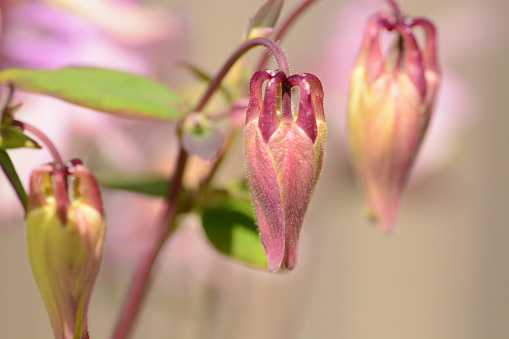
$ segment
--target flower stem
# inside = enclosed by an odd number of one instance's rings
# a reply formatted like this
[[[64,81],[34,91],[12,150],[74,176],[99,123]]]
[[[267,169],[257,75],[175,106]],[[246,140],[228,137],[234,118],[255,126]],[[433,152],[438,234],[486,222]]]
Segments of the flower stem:
[[[150,247],[142,258],[135,272],[134,277],[126,297],[113,334],[113,339],[123,339],[128,338],[134,326],[142,304],[149,288],[150,276],[156,260],[161,250],[169,237],[175,229],[175,220],[180,211],[177,203],[182,186],[182,182],[186,167],[188,158],[188,154],[181,145],[175,170],[171,182],[172,186],[166,199],[165,206],[161,219],[158,233],[152,246]],[[289,67],[285,55],[278,45],[272,40],[264,38],[255,38],[245,42],[236,49],[227,60],[218,73],[212,80],[200,100],[194,108],[194,112],[198,112],[202,110],[220,85],[222,80],[234,64],[241,56],[254,47],[262,45],[267,47],[274,55],[282,71],[289,77]],[[207,188],[209,182],[214,174],[218,164],[213,167],[213,169],[201,189]]]
[[[390,6],[392,8],[397,21],[398,22],[402,23],[404,21],[404,17],[400,9],[398,4],[397,4],[396,0],[386,0]]]
[[[289,28],[304,11],[310,5],[317,0],[304,0],[287,18],[280,27],[277,31],[274,36],[274,41],[278,41],[282,38]],[[268,59],[268,55],[264,54],[260,60],[256,69],[257,70],[262,69],[265,65]]]
[[[46,146],[48,150],[51,154],[57,166],[61,168],[65,168],[65,164],[57,149],[48,137],[40,130],[34,126],[28,123],[16,120],[12,120],[12,125],[20,127],[22,130],[27,131],[32,134],[42,142]]]
[[[278,44],[271,40],[266,38],[254,38],[245,42],[236,49],[225,63],[221,69],[210,83],[206,91],[194,109],[195,113],[201,111],[214,93],[218,88],[223,78],[239,58],[252,48],[262,45],[268,48],[275,57],[281,71],[282,71],[288,76],[290,75],[288,63],[283,51],[281,49]]]
[[[132,329],[139,314],[140,307],[145,297],[149,287],[149,278],[155,262],[175,223],[174,222],[178,212],[177,205],[177,201],[182,185],[182,180],[186,167],[188,155],[186,151],[181,148],[177,163],[176,169],[170,182],[174,184],[166,200],[166,207],[160,225],[159,231],[154,242],[140,262],[135,273],[131,286],[124,304],[113,335],[113,339],[122,339],[128,337]]]
[[[67,219],[67,213],[68,195],[67,191],[68,187],[67,176],[67,167],[54,144],[51,141],[43,132],[34,126],[28,123],[15,120],[13,120],[11,125],[19,127],[23,130],[27,131],[33,135],[43,143],[51,154],[56,164],[55,167],[55,179],[57,188],[56,193],[60,198],[56,198],[57,204],[57,214],[65,226]]]
[[[0,103],[0,122],[3,123],[7,122],[10,125],[16,126],[20,128],[24,131],[28,131],[36,137],[46,146],[60,170],[65,171],[66,167],[57,149],[48,137],[40,130],[34,126],[24,122],[13,120],[11,114],[19,106],[9,107],[14,93],[14,86],[12,82],[7,82],[7,94],[2,99]],[[0,150],[0,166],[10,182],[23,206],[26,214],[27,208],[27,195],[20,180],[9,156],[4,150]],[[5,114],[9,114],[6,117]]]

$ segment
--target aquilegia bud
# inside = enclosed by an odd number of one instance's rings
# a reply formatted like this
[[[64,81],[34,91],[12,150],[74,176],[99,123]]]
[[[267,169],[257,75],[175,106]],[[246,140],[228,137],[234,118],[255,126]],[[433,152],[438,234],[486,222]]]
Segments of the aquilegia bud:
[[[69,167],[62,168],[49,164],[41,166],[33,171],[31,176],[27,218],[27,240],[29,259],[35,279],[47,310],[56,339],[88,338],[87,323],[87,311],[93,288],[100,268],[105,232],[105,222],[98,185],[92,175],[79,160],[74,160]],[[69,198],[67,183],[69,175],[73,178],[71,193]]]
[[[282,262],[286,268],[290,269],[294,267],[297,257],[297,248],[300,231],[306,211],[323,163],[326,128],[323,106],[323,91],[321,83],[315,75],[304,73],[286,77],[284,73],[271,70],[260,70],[253,75],[250,85],[251,96],[246,115],[245,140],[245,148],[247,175],[260,232],[261,243],[268,260],[268,269],[273,272],[279,270]],[[287,89],[297,85],[300,89],[299,111],[294,115],[282,101],[282,89],[285,85]],[[262,94],[262,85],[266,81],[265,95]]]
[[[389,229],[393,226],[398,206],[399,200],[429,123],[440,77],[436,59],[435,32],[433,25],[429,21],[422,19],[398,18],[390,13],[380,13],[374,15],[370,20],[365,31],[364,40],[351,76],[348,125],[349,141],[363,187],[365,199],[372,216],[380,222],[384,228]],[[399,37],[388,56],[384,57],[380,45],[380,36],[383,30],[396,31]],[[420,48],[411,29],[416,26],[422,26],[426,34],[425,46]]]

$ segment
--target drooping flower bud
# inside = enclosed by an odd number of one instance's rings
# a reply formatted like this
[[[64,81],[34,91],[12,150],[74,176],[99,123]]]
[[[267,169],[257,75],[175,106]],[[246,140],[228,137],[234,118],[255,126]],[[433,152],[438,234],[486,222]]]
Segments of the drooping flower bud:
[[[50,164],[44,165],[34,170],[31,176],[27,218],[27,240],[29,259],[34,276],[47,310],[56,339],[88,338],[87,321],[87,311],[93,288],[100,268],[105,234],[105,220],[98,186],[93,176],[79,160],[74,160],[69,167],[63,168]],[[68,178],[73,180],[70,197],[68,193]]]
[[[284,73],[271,70],[260,70],[253,75],[250,85],[251,95],[246,116],[245,139],[245,148],[247,175],[260,232],[261,243],[268,260],[268,269],[274,272],[280,269],[282,261],[287,269],[291,269],[296,265],[298,240],[302,223],[323,163],[326,128],[323,106],[323,91],[321,83],[314,75],[305,73],[293,75],[287,78]],[[288,89],[297,85],[300,90],[299,111],[294,115],[282,101],[282,89],[285,85]],[[264,96],[261,86],[267,81]]]
[[[391,229],[394,223],[400,197],[430,121],[440,76],[436,58],[435,30],[433,25],[424,19],[397,18],[394,14],[384,13],[377,13],[369,20],[364,36],[364,40],[351,76],[348,115],[349,141],[364,192],[365,199],[372,216],[381,223],[384,228]],[[384,56],[381,49],[380,36],[384,30],[398,32],[398,39],[388,55]],[[424,28],[426,39],[424,46],[420,47],[411,29],[417,26]]]

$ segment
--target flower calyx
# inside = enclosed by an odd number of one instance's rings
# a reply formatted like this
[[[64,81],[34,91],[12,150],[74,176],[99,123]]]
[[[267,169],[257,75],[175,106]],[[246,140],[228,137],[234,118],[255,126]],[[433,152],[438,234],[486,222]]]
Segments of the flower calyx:
[[[372,16],[367,25],[362,45],[352,72],[350,82],[350,95],[348,109],[348,125],[349,143],[363,188],[365,199],[371,214],[386,229],[391,229],[394,224],[400,198],[430,121],[434,103],[439,84],[440,74],[436,54],[436,37],[434,25],[427,19],[403,17],[398,13],[388,13],[382,12]],[[382,53],[381,40],[382,31],[396,32],[398,37],[387,56]],[[415,27],[423,27],[425,34],[425,43],[420,46],[413,31]]]
[[[250,85],[251,95],[246,115],[245,138],[246,165],[248,180],[260,232],[261,243],[268,260],[268,271],[278,271],[282,263],[287,269],[291,269],[296,265],[298,241],[304,217],[323,164],[326,128],[323,106],[323,90],[320,80],[314,75],[307,73],[297,74],[287,77],[285,73],[272,70],[260,70],[253,75]],[[300,89],[299,107],[297,114],[292,114],[289,101],[285,102],[284,92],[296,86]],[[264,93],[262,87],[266,81]]]
[[[55,339],[88,338],[87,321],[87,311],[92,292],[101,264],[105,232],[105,219],[98,186],[93,176],[78,159],[63,167],[52,164],[46,164],[34,170],[31,176],[27,218],[27,243],[30,265],[48,313],[52,325]],[[67,186],[69,179],[72,179],[72,187],[70,195]]]

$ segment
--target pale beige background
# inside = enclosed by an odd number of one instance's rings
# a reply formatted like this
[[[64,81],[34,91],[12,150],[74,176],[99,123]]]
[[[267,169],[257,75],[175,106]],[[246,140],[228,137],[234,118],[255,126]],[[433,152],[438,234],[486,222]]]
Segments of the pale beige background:
[[[411,186],[404,198],[396,231],[390,237],[367,223],[361,212],[361,197],[348,168],[338,126],[330,127],[326,163],[305,223],[298,267],[294,272],[278,275],[254,271],[219,258],[190,229],[181,234],[187,247],[170,246],[159,266],[159,273],[133,338],[216,339],[258,338],[277,339],[345,338],[351,339],[454,339],[509,338],[509,113],[509,45],[508,2],[504,0],[467,0],[427,1],[401,0],[405,12],[433,17],[448,46],[440,46],[444,53],[455,49],[454,38],[461,47],[479,41],[474,35],[458,32],[457,20],[491,34],[480,39],[490,44],[485,53],[482,43],[475,51],[448,60],[448,65],[470,83],[472,97],[457,99],[476,103],[476,120],[459,134],[459,146],[447,164]],[[0,338],[51,338],[51,330],[28,265],[25,249],[23,223],[18,220],[5,220],[0,217],[0,222],[10,226],[0,229]],[[171,1],[190,18],[191,37],[188,46],[191,59],[213,72],[240,39],[247,17],[258,7],[255,1],[216,0]],[[307,71],[305,63],[312,63],[322,51],[324,41],[334,26],[342,1],[320,0],[297,24],[283,44],[296,71]],[[107,254],[91,305],[89,322],[91,338],[108,338],[134,263],[128,260],[120,264]],[[478,7],[490,15],[488,21],[477,22],[476,17],[462,18],[455,15],[468,6]],[[236,156],[221,175],[227,178],[231,172],[242,173],[240,145]],[[288,1],[285,12],[295,5],[297,1]],[[123,227],[111,219],[109,228]],[[326,98],[347,93],[331,93],[326,90]],[[381,0],[373,12],[386,5]]]

